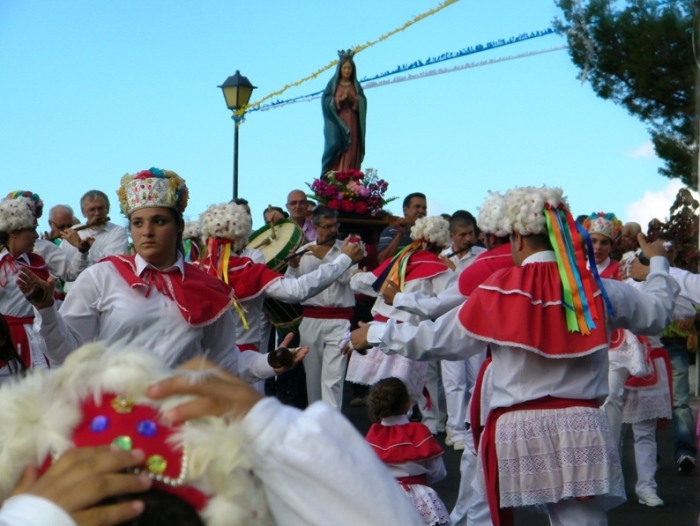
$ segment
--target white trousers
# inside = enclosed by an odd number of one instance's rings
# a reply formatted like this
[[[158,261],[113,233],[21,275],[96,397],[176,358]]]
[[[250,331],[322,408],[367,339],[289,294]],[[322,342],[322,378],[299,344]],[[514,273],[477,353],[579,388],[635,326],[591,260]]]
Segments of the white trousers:
[[[430,397],[431,409],[426,409],[427,401],[424,395],[420,397],[419,405],[423,417],[422,423],[426,425],[434,435],[444,431],[445,414],[440,402],[440,391],[439,387],[440,381],[440,370],[438,362],[428,362],[425,381],[427,390]]]
[[[486,352],[484,351],[465,360],[457,361],[450,361],[444,360],[440,362],[441,367],[442,379],[445,394],[447,418],[446,425],[446,430],[454,442],[464,441],[467,433],[465,422],[467,406],[469,399],[469,393],[475,383],[480,368],[485,358]]]
[[[306,374],[306,381],[308,400],[309,405],[316,401],[321,400],[338,409],[342,407],[343,387],[347,362],[347,357],[340,354],[339,344],[344,335],[350,328],[350,321],[340,319],[326,319],[304,318],[300,325],[300,346],[309,346],[309,352],[304,360],[304,367]]]
[[[608,526],[607,514],[603,506],[602,499],[596,498],[586,500],[567,499],[551,504],[547,504],[547,507],[551,526]]]
[[[616,444],[620,444],[622,421],[622,413],[624,389],[624,385],[629,377],[629,371],[623,367],[609,370],[608,378],[609,388],[609,393],[602,407],[605,412],[610,424]]]
[[[476,475],[477,458],[474,449],[473,438],[471,432],[467,431],[465,439],[465,447],[460,464],[460,483],[457,500],[450,516],[453,526],[492,526],[490,511],[487,502],[481,498],[479,490],[477,486],[478,482]]]
[[[635,491],[638,496],[648,493],[657,493],[657,484],[655,480],[655,475],[657,468],[657,444],[656,437],[657,419],[648,419],[631,425],[634,437],[634,452],[637,476],[637,481],[635,487]]]

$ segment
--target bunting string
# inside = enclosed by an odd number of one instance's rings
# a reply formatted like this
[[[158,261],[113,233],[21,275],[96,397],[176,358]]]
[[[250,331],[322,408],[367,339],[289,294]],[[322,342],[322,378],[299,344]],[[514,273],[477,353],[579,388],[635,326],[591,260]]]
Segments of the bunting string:
[[[449,6],[458,2],[460,0],[443,0],[438,6],[412,18],[399,27],[382,35],[374,41],[369,41],[364,44],[358,45],[352,48],[353,52],[356,54],[385,40],[394,35],[407,29],[416,23],[437,13]],[[245,113],[260,105],[264,102],[283,93],[289,89],[300,85],[312,79],[317,77],[322,73],[330,69],[338,63],[338,59],[335,59],[313,73],[295,82],[287,84],[281,89],[271,93],[257,101],[241,108],[234,112],[234,118],[241,119]]]
[[[498,58],[465,64],[451,68],[442,68],[405,76],[397,76],[401,73],[458,58],[499,48],[528,40],[553,34],[554,30],[550,28],[546,30],[527,33],[518,36],[469,47],[456,52],[445,53],[436,57],[429,58],[424,61],[417,60],[407,65],[397,66],[394,70],[363,78],[359,81],[365,90],[403,81],[411,80],[483,66],[560,50],[567,49],[567,46],[563,46]],[[261,111],[266,111],[298,102],[304,102],[318,99],[324,91],[320,90],[312,93],[284,100],[278,100],[259,106],[251,108],[248,112]],[[375,81],[392,75],[398,75],[389,80],[380,82]]]

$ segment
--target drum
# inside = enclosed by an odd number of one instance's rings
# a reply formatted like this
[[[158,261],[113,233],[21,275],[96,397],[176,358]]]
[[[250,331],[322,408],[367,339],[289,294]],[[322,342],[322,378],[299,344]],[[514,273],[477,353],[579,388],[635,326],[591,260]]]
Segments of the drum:
[[[271,298],[265,298],[263,305],[263,311],[270,323],[278,329],[289,329],[299,324],[302,319],[302,305],[285,303]]]
[[[267,266],[276,272],[284,273],[287,267],[287,263],[283,260],[289,255],[290,250],[298,250],[305,242],[304,234],[294,221],[289,219],[284,219],[273,226],[267,225],[255,231],[249,238],[249,243],[246,248],[257,249],[263,252]]]

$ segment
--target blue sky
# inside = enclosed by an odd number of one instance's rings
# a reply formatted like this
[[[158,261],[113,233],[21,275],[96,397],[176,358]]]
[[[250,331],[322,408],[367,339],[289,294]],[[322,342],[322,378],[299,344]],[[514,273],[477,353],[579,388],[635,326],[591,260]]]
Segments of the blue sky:
[[[337,56],[335,51],[373,40],[439,3],[435,0],[341,2],[261,0],[256,2],[148,0],[46,2],[41,0],[3,0],[0,4],[0,193],[21,188],[38,192],[48,206],[65,202],[76,207],[83,192],[95,187],[113,196],[122,175],[154,166],[174,170],[187,180],[192,195],[186,215],[195,219],[208,205],[230,200],[232,190],[233,124],[218,86],[238,69],[255,84],[254,101],[317,70]],[[390,183],[388,195],[401,197],[414,190],[427,193],[430,214],[465,208],[475,212],[488,190],[505,190],[514,185],[558,185],[566,189],[574,214],[613,210],[624,220],[647,214],[669,194],[669,181],[656,173],[660,163],[649,146],[646,127],[611,102],[598,99],[587,84],[582,85],[566,51],[556,52],[367,90],[368,106],[365,167],[373,167]],[[283,205],[289,190],[302,187],[318,175],[323,144],[321,105],[318,100],[250,114],[240,128],[239,194],[251,201],[256,227],[267,203]],[[463,0],[356,55],[359,77],[386,71],[399,65],[526,32],[547,29],[558,12],[552,0]],[[445,67],[565,45],[563,38],[553,35],[444,63]],[[282,99],[323,89],[333,71],[283,94]],[[394,202],[389,209],[400,214],[400,205]],[[111,216],[117,218],[116,197]]]

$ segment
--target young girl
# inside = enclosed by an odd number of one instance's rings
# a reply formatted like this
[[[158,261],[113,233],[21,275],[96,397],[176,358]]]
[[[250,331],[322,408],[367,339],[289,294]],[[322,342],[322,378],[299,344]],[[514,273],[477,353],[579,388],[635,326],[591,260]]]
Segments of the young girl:
[[[402,486],[426,525],[451,525],[448,511],[439,496],[428,484],[439,481],[447,475],[442,457],[443,451],[427,427],[423,423],[410,422],[407,415],[412,405],[407,388],[402,381],[393,376],[380,381],[373,386],[368,396],[369,418],[374,422],[366,436],[367,441],[392,474]]]

